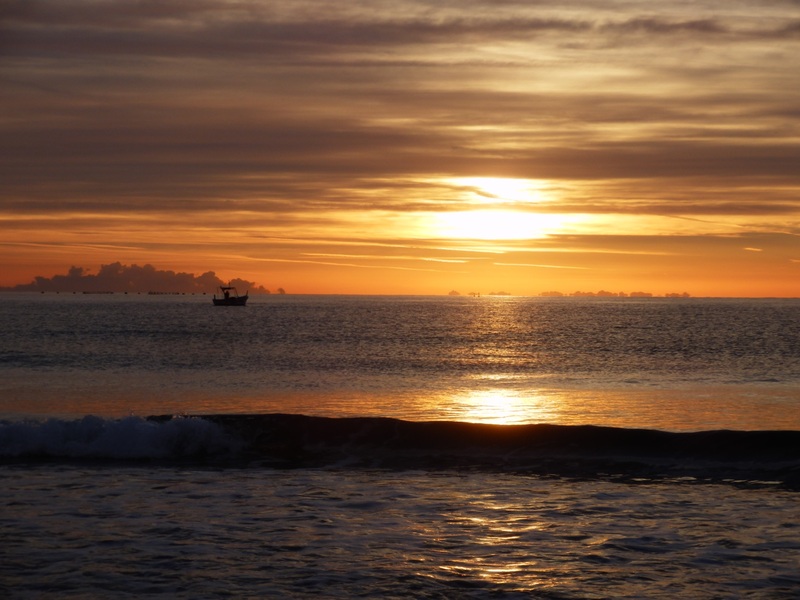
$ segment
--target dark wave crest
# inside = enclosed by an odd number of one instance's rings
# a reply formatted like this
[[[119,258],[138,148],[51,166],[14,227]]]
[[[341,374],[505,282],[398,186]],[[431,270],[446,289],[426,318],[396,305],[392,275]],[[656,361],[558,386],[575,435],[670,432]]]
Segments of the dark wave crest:
[[[41,423],[0,423],[0,457],[4,461],[26,459],[99,459],[165,461],[186,460],[255,467],[292,468],[483,469],[556,476],[588,478],[604,477],[630,481],[671,480],[721,481],[782,486],[800,491],[800,431],[711,431],[682,433],[594,426],[530,425],[496,425],[456,422],[415,422],[386,418],[329,418],[287,414],[252,415],[162,416],[109,420],[89,416],[76,421],[49,420]]]

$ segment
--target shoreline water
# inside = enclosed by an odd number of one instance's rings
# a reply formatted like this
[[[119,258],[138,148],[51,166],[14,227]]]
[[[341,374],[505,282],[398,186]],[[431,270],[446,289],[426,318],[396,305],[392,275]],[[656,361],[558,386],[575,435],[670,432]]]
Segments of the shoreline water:
[[[10,596],[197,598],[215,596],[282,598],[539,598],[543,599],[634,598],[795,598],[798,584],[797,493],[774,488],[644,481],[639,484],[598,479],[568,479],[500,472],[293,469],[224,469],[176,465],[159,467],[115,464],[108,469],[84,462],[0,467],[0,478],[8,503],[2,519],[7,538],[0,564],[0,589]]]

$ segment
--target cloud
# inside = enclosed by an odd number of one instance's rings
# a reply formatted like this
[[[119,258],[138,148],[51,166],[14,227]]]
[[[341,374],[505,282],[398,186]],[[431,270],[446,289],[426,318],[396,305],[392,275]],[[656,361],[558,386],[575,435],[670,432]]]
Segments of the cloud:
[[[709,15],[687,20],[676,10],[660,15],[649,3],[628,7],[645,13],[628,18],[617,16],[618,10],[604,3],[583,3],[577,6],[564,5],[557,9],[537,3],[496,3],[474,2],[467,12],[463,3],[457,6],[439,2],[436,6],[410,2],[374,3],[369,6],[342,3],[332,18],[328,3],[298,1],[289,6],[272,2],[171,1],[153,2],[77,0],[26,0],[7,3],[4,12],[6,27],[11,36],[7,43],[16,53],[36,48],[40,51],[106,52],[114,54],[227,57],[259,54],[268,58],[271,51],[283,55],[316,52],[323,47],[379,47],[478,41],[490,39],[526,39],[539,33],[608,35],[639,34],[666,36],[690,33],[704,36],[760,33],[766,36],[796,32],[798,20],[786,17],[767,27],[755,28],[734,13],[724,21],[716,16],[719,11],[699,5],[694,10]]]
[[[797,157],[788,131],[783,136],[778,128],[798,105],[784,93],[772,99],[762,85],[748,85],[748,78],[765,76],[741,65],[735,53],[725,62],[712,52],[701,52],[682,64],[676,52],[691,51],[695,42],[650,42],[659,46],[657,55],[565,49],[558,44],[572,31],[575,43],[645,33],[647,39],[693,32],[706,50],[717,35],[730,54],[730,34],[752,24],[741,17],[680,19],[667,15],[611,18],[608,12],[566,8],[556,11],[504,2],[505,10],[489,11],[486,4],[472,3],[473,14],[403,3],[390,10],[358,10],[345,3],[334,20],[315,3],[303,2],[290,11],[272,3],[51,1],[11,2],[6,11],[4,40],[10,87],[2,148],[3,180],[22,191],[36,184],[44,193],[141,196],[166,198],[259,194],[253,175],[292,173],[325,184],[331,176],[394,177],[400,174],[506,172],[515,176],[570,178],[674,176],[678,174],[782,176],[792,173]],[[543,89],[509,85],[510,81],[554,81]],[[793,26],[791,19],[769,19],[775,32]],[[737,63],[735,95],[723,77]],[[573,87],[570,78],[585,79],[592,93]],[[551,31],[557,39],[541,40],[536,34]],[[484,51],[484,44],[509,48],[504,51]],[[670,85],[669,103],[658,91]]]

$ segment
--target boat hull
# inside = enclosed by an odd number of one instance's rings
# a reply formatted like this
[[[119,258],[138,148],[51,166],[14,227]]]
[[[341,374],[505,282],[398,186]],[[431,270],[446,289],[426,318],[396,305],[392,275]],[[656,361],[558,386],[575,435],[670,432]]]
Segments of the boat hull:
[[[244,296],[224,298],[213,298],[213,306],[245,306],[249,296]]]

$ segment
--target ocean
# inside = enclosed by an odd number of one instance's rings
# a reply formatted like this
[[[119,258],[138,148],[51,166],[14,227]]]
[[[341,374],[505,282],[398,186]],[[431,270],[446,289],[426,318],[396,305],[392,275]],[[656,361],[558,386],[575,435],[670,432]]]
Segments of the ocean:
[[[3,494],[0,588],[6,597],[515,598],[800,598],[800,300],[768,299],[283,296],[254,295],[246,307],[214,307],[206,295],[5,293],[0,318],[0,478]]]

